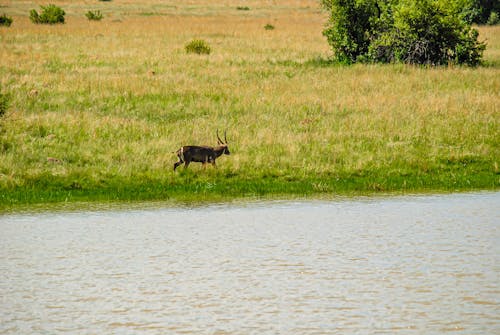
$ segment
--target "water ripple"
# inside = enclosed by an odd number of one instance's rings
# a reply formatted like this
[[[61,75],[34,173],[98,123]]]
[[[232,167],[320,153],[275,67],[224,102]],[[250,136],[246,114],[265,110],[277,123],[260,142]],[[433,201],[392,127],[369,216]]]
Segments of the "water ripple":
[[[0,215],[0,334],[79,334],[83,333],[158,334],[468,334],[492,334],[500,332],[500,289],[499,285],[500,225],[500,192],[443,196],[358,199],[351,201],[284,202],[182,209],[165,208]]]

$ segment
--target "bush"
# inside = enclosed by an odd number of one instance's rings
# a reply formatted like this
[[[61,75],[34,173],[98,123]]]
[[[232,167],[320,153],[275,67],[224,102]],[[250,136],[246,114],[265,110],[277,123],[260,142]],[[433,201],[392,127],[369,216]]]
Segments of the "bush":
[[[493,18],[497,17],[500,13],[500,1],[496,0],[461,0],[468,2],[466,8],[470,8],[476,14],[473,18],[473,23],[484,24],[490,24],[489,20],[493,15]]]
[[[274,30],[275,28],[274,26],[270,24],[266,24],[264,27],[265,30]]]
[[[367,0],[323,0],[323,4],[331,13],[329,24],[324,32],[335,54],[337,61],[345,63],[351,63],[361,61],[386,62],[401,62],[415,64],[439,65],[454,64],[464,64],[474,66],[480,62],[485,47],[484,43],[478,41],[478,34],[462,14],[463,10],[458,4],[465,0],[391,0],[387,1]]]
[[[499,14],[496,12],[491,12],[490,16],[487,22],[488,25],[496,25],[500,23],[500,21]]]
[[[371,0],[323,0],[323,4],[330,12],[330,17],[329,24],[323,33],[334,50],[337,61],[344,63],[349,63],[356,62],[358,57],[367,53],[373,29],[371,19],[375,14],[376,9]]]
[[[95,10],[97,11],[89,11],[84,15],[86,16],[88,20],[100,21],[103,17],[102,12],[101,14],[100,10]]]
[[[237,6],[236,9],[239,10],[248,11],[251,9],[247,6]]]
[[[46,6],[41,6],[41,15],[35,9],[31,10],[30,15],[30,19],[33,23],[38,24],[50,24],[65,23],[65,17],[64,19],[65,14],[64,10],[57,6],[52,4]]]
[[[0,16],[0,26],[4,26],[8,27],[12,24],[13,20],[13,19],[5,14],[4,14]]]
[[[6,113],[9,106],[9,97],[7,94],[3,94],[0,90],[0,118],[4,116]]]
[[[185,49],[187,53],[206,54],[210,54],[211,50],[210,46],[203,40],[192,40],[192,41],[188,43],[185,47]]]
[[[387,62],[396,61],[414,64],[440,65],[453,64],[463,64],[474,66],[480,62],[485,45],[479,42],[477,31],[471,28],[469,24],[454,13],[447,12],[445,7],[432,0],[403,1],[395,9],[393,25],[388,31],[374,34],[375,38],[369,49],[369,59],[380,62]]]

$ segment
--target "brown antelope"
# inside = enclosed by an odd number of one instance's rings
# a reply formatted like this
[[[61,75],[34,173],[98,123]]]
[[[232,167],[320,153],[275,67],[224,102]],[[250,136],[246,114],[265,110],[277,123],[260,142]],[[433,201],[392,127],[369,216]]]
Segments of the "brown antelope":
[[[184,163],[184,168],[187,168],[191,162],[201,162],[204,167],[207,163],[211,163],[215,168],[216,166],[215,160],[223,154],[230,155],[227,142],[226,136],[226,132],[224,132],[224,141],[221,140],[217,129],[217,133],[218,146],[214,147],[206,146],[182,146],[176,153],[179,159],[179,161],[174,164],[174,172],[178,166]]]

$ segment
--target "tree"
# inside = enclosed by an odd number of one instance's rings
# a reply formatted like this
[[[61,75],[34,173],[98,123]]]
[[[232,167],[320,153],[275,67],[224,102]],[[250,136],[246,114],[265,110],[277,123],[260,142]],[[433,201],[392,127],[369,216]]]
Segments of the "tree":
[[[473,15],[471,18],[471,22],[475,23],[482,24],[488,23],[492,16],[500,16],[500,1],[496,0],[466,0],[470,3],[468,5]]]
[[[336,59],[341,62],[371,61],[376,62],[399,62],[434,65],[455,64],[477,65],[480,61],[486,44],[478,41],[478,33],[471,26],[464,11],[464,6],[473,0],[454,0],[450,1],[436,0],[323,0],[323,4],[330,12],[329,24],[324,33],[334,52]]]
[[[358,57],[367,53],[373,28],[373,19],[377,13],[374,0],[323,0],[323,4],[330,10],[330,18],[329,25],[323,33],[334,50],[339,61],[349,63],[357,61]]]

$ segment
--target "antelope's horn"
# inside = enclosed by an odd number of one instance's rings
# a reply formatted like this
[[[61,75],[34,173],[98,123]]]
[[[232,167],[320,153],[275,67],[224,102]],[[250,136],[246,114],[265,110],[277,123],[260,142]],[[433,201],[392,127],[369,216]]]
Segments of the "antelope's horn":
[[[225,129],[224,134],[225,145],[226,143],[227,145],[226,131]]]
[[[224,143],[220,138],[218,132],[218,128],[216,132],[218,141],[219,144],[224,144]]]

